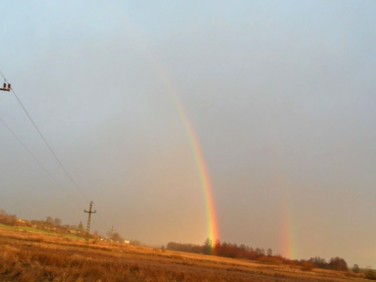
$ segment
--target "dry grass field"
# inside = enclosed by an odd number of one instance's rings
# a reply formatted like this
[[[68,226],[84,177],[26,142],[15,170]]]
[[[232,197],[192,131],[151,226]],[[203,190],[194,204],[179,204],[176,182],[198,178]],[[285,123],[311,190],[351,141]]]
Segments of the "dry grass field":
[[[39,232],[28,229],[0,226],[0,281],[113,281],[267,281],[369,281],[350,273],[319,270],[304,271],[296,267],[288,266],[259,264],[254,262],[209,256],[175,252],[136,246],[94,242],[87,244],[80,239],[46,232]]]

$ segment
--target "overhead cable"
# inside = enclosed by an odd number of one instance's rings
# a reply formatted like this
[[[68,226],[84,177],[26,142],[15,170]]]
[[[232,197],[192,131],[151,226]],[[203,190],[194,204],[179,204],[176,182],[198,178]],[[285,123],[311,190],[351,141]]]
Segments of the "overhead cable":
[[[81,208],[80,204],[77,201],[72,195],[67,192],[56,180],[48,170],[26,145],[19,137],[11,128],[1,117],[0,121],[11,134],[25,150],[30,156],[44,171],[58,188],[65,192],[68,197],[80,208]]]
[[[26,115],[38,134],[52,155],[59,165],[76,189],[85,200],[87,198],[74,179],[60,160],[57,155],[48,142],[35,122],[22,102],[18,96],[15,92],[13,88],[11,88],[11,92],[15,97]],[[0,75],[3,77],[4,81],[8,83],[7,79],[6,78],[0,70]]]

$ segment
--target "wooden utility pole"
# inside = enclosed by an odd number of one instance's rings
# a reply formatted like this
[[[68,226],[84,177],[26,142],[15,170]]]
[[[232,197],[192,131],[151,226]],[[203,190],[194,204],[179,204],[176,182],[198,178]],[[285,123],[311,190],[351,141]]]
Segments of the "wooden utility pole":
[[[84,210],[85,213],[88,213],[87,227],[86,232],[86,241],[89,242],[90,231],[91,219],[91,214],[96,213],[96,212],[97,211],[92,209],[93,205],[93,204],[92,200],[90,203],[89,210]]]

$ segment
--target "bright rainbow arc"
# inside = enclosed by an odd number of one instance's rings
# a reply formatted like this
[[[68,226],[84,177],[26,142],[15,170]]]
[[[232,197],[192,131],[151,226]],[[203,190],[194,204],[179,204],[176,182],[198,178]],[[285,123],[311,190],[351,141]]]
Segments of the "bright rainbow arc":
[[[179,115],[187,132],[187,134],[197,168],[200,181],[204,194],[206,205],[206,215],[208,224],[207,225],[208,237],[211,241],[213,245],[218,238],[219,240],[219,234],[216,215],[216,212],[213,194],[212,187],[208,170],[206,165],[205,160],[199,141],[198,137],[190,121],[187,113],[180,99],[177,94],[177,92],[171,82],[171,80],[166,72],[163,67],[158,64],[156,60],[153,60],[156,65],[157,63],[158,72],[165,85],[168,89],[168,93],[172,96],[174,103],[178,110]]]
[[[216,212],[211,183],[208,170],[206,165],[205,160],[199,141],[198,137],[191,124],[186,113],[179,100],[178,101],[175,94],[175,102],[178,106],[180,115],[188,134],[189,139],[197,167],[201,185],[203,188],[206,204],[206,209],[208,225],[208,237],[214,245],[215,240],[219,239],[219,235],[217,223]]]
[[[168,74],[163,66],[159,62],[155,55],[146,47],[148,46],[146,37],[137,36],[137,37],[132,38],[143,47],[145,54],[149,59],[149,61],[155,68],[157,73],[163,82],[172,98],[176,106],[181,120],[187,133],[187,134],[194,158],[197,168],[199,178],[203,191],[206,205],[207,231],[208,237],[214,246],[215,241],[220,238],[216,215],[216,211],[210,178],[198,137],[189,119],[189,117],[186,111]],[[128,21],[129,28],[134,31],[134,34],[140,35],[140,33],[132,23]]]

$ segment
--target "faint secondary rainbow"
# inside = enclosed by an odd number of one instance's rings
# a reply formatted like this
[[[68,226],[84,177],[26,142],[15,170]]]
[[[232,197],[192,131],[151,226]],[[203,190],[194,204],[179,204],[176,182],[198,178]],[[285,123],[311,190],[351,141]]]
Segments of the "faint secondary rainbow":
[[[282,202],[284,203],[282,207],[283,210],[281,220],[282,218],[281,227],[281,238],[282,252],[283,256],[284,256],[289,259],[296,259],[296,247],[294,241],[294,229],[292,221],[292,216],[290,211],[286,202]]]
[[[187,134],[194,158],[197,168],[198,174],[203,191],[205,199],[206,206],[207,228],[207,235],[214,245],[215,240],[219,239],[219,234],[217,221],[216,214],[215,204],[210,177],[205,161],[204,155],[202,151],[198,137],[193,127],[186,111],[178,95],[176,90],[164,68],[157,63],[157,60],[154,59],[158,72],[174,102],[177,108],[178,112]]]
[[[288,196],[288,191],[286,186],[288,186],[289,182],[286,175],[282,169],[282,151],[275,141],[275,138],[270,139],[273,143],[271,147],[273,152],[274,157],[274,162],[276,166],[274,167],[275,181],[276,186],[279,188],[280,208],[281,209],[280,224],[281,231],[280,232],[280,239],[281,251],[283,256],[289,259],[297,259],[297,250],[295,242],[294,234],[293,215],[290,208],[290,200]]]

